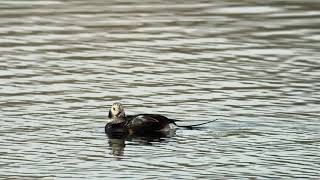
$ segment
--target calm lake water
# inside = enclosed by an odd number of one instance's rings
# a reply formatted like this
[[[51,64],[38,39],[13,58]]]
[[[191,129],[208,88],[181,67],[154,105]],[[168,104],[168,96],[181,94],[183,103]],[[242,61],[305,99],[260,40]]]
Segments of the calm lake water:
[[[320,2],[313,0],[270,0],[181,1],[93,0],[89,1],[63,0],[14,0],[1,0],[0,8],[0,179],[110,179],[114,178],[131,179],[273,179],[284,178],[317,179],[320,175]],[[177,129],[173,136],[153,140],[142,138],[124,139],[108,138],[104,132],[108,109],[113,102],[123,102],[128,114],[141,113],[157,113],[183,120],[180,124],[193,124],[215,119],[219,120],[195,130]]]

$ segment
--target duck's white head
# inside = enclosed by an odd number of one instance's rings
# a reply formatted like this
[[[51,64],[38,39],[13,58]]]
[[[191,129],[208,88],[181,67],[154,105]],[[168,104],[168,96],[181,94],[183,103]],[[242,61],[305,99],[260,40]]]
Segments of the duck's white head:
[[[123,107],[121,103],[113,103],[113,104],[110,109],[109,112],[108,118],[109,117],[111,119],[121,119],[125,117],[125,112]]]

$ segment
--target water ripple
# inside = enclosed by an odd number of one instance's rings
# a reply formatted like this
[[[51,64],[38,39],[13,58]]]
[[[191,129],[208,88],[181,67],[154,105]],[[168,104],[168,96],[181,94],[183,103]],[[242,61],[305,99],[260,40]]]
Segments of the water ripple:
[[[313,1],[286,1],[282,3],[272,0],[267,3],[255,1],[197,2],[181,1],[148,1],[140,2],[132,0],[118,1],[71,1],[49,0],[43,1],[0,1],[0,119],[0,146],[1,162],[0,179],[77,179],[81,178],[96,179],[114,178],[139,179],[229,179],[250,178],[267,179],[286,178],[315,179],[319,177],[319,110],[320,87],[319,74],[319,18],[318,3]],[[157,139],[135,138],[108,138],[104,132],[108,107],[115,101],[123,102],[129,114],[145,112],[160,113],[170,117],[184,120],[181,125],[218,119],[215,123],[195,130],[177,129],[173,137],[162,137]]]

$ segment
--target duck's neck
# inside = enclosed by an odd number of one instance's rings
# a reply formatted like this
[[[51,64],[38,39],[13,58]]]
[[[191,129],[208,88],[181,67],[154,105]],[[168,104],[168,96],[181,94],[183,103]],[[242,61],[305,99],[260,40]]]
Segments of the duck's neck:
[[[121,123],[125,121],[124,117],[114,117],[110,120],[114,123]]]

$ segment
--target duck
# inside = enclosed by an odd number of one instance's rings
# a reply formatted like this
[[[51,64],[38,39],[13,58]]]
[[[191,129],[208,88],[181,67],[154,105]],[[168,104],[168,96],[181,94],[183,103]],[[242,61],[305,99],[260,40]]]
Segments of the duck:
[[[185,128],[189,129],[193,129],[194,127],[210,123],[216,120],[208,121],[203,123],[191,125],[178,125],[176,122],[181,120],[172,119],[160,114],[151,114],[145,113],[133,115],[126,115],[124,107],[120,102],[114,102],[109,110],[108,117],[109,119],[105,127],[105,133],[115,132],[119,132],[131,134],[153,134],[165,131],[172,129],[173,126]]]

